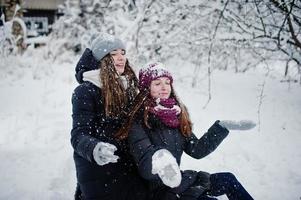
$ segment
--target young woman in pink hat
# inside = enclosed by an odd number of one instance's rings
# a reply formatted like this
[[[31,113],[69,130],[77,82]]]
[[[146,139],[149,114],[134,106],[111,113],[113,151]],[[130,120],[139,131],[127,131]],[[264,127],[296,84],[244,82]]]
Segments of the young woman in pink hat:
[[[132,109],[128,115],[127,120],[117,134],[120,139],[128,139],[131,154],[134,158],[139,170],[140,175],[145,179],[149,181],[149,189],[150,199],[162,200],[177,199],[187,200],[206,199],[216,199],[215,196],[226,195],[231,200],[249,200],[253,199],[232,173],[220,173],[210,174],[206,172],[189,170],[180,171],[179,167],[182,154],[184,152],[194,158],[199,159],[205,157],[216,149],[221,142],[225,139],[229,132],[226,127],[236,128],[242,124],[227,123],[226,121],[216,121],[199,140],[192,132],[192,126],[187,109],[180,101],[173,88],[173,78],[170,72],[166,69],[162,63],[154,62],[139,70],[139,85],[140,93],[134,101]],[[254,125],[250,123],[245,123],[243,129],[251,128]]]

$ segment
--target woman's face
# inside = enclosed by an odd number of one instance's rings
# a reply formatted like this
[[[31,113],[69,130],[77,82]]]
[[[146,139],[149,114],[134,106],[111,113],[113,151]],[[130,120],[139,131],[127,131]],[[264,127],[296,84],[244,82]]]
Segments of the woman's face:
[[[122,49],[119,49],[115,50],[111,52],[110,53],[110,54],[112,57],[114,61],[114,65],[116,70],[119,75],[120,75],[124,72],[125,68],[126,60],[125,51]]]
[[[165,77],[161,77],[157,79],[156,79],[151,82],[150,89],[151,96],[154,98],[158,98],[165,99],[169,98],[171,93],[171,83],[169,78]]]

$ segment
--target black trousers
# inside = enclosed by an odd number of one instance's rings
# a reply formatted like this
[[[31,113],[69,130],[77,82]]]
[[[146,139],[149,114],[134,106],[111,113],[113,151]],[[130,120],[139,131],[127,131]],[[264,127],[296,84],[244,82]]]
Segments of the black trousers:
[[[236,178],[232,173],[214,173],[216,174],[211,174],[210,179],[211,185],[209,190],[205,192],[204,196],[197,199],[199,200],[216,199],[213,197],[209,197],[212,196],[216,196],[225,195],[227,196],[229,200],[254,200],[251,196]]]
[[[178,199],[183,200],[218,200],[215,197],[222,195],[226,195],[229,200],[254,200],[251,196],[236,178],[232,173],[225,172],[227,173],[216,173],[210,175],[210,188],[202,194],[200,194],[200,188],[197,186],[203,184],[203,180],[199,179],[200,183],[195,183],[193,187],[190,188],[182,194],[178,196],[172,193],[170,193],[165,190],[159,192],[155,195],[156,197],[151,199],[170,200],[174,200]],[[75,200],[82,200],[80,190],[78,185],[75,196]],[[131,191],[135,194],[138,191]],[[135,197],[131,198],[128,199],[136,199]],[[144,197],[143,199],[148,199]],[[203,188],[201,191],[203,192]]]
[[[226,173],[218,173],[212,174],[207,178],[209,178],[210,186],[206,190],[204,193],[204,183],[206,183],[206,177],[202,177],[198,179],[197,180],[192,187],[191,187],[181,194],[179,198],[176,199],[185,200],[217,200],[215,197],[222,195],[226,195],[227,196],[229,200],[253,200],[253,199],[243,186],[241,184],[232,173],[224,172]],[[168,200],[172,199],[168,198]]]
[[[212,174],[208,177],[204,176],[200,176],[194,183],[191,187],[186,190],[181,194],[176,194],[170,191],[170,189],[164,189],[157,191],[152,200],[217,200],[215,197],[222,195],[226,195],[229,200],[254,200],[250,195],[236,178],[232,173],[225,172],[227,173],[218,173]],[[211,182],[210,183],[207,188],[207,182]]]

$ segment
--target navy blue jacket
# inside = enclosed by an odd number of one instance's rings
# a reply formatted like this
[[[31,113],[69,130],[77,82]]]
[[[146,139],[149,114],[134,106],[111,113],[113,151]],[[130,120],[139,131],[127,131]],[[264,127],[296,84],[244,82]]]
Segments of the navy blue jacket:
[[[77,181],[85,199],[132,199],[143,198],[139,195],[145,195],[142,187],[143,185],[128,149],[127,141],[118,141],[113,137],[121,124],[121,118],[114,118],[106,117],[104,111],[104,105],[101,88],[99,88],[93,84],[82,80],[82,73],[97,68],[94,58],[90,50],[86,49],[79,62],[76,68],[76,77],[80,85],[76,87],[72,96],[72,109],[73,127],[71,133],[71,143],[74,149],[74,158],[76,169]],[[119,156],[118,163],[110,163],[100,167],[95,161],[93,157],[93,149],[99,141],[108,142],[115,145],[118,150],[114,153]],[[135,196],[131,196],[134,190],[140,190],[133,193]]]
[[[199,140],[193,133],[189,137],[185,137],[181,134],[180,129],[170,128],[161,123],[159,119],[152,115],[149,118],[152,129],[150,129],[145,126],[143,120],[137,119],[129,133],[129,142],[131,154],[132,154],[138,167],[140,175],[144,178],[150,181],[150,186],[153,191],[157,190],[163,187],[165,187],[157,174],[155,175],[151,173],[152,169],[152,157],[155,152],[160,149],[168,149],[176,159],[178,164],[180,165],[181,157],[184,152],[194,158],[199,159],[204,157],[213,152],[228,134],[228,130],[219,125],[218,121],[215,122],[203,136]],[[180,194],[193,185],[198,177],[198,172],[190,170],[182,171],[182,180],[180,186],[179,186],[170,190],[174,193]]]

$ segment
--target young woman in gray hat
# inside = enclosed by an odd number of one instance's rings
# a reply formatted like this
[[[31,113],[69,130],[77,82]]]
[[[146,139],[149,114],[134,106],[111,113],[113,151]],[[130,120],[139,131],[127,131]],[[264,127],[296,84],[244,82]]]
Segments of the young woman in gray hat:
[[[75,89],[72,98],[72,109],[73,127],[71,133],[71,141],[74,152],[74,160],[76,169],[77,183],[77,190],[75,195],[75,199],[95,200],[96,199],[108,200],[121,199],[144,199],[146,194],[143,181],[139,176],[131,156],[129,155],[126,142],[116,140],[114,135],[119,128],[131,101],[135,98],[138,90],[137,83],[137,79],[125,55],[125,47],[121,40],[108,34],[99,34],[92,42],[91,48],[86,49],[80,59],[76,67],[76,78],[79,84]]]

